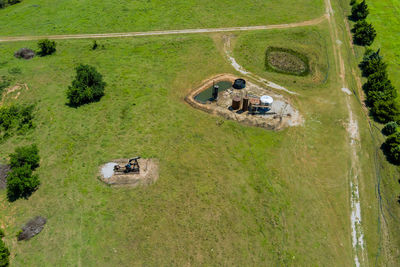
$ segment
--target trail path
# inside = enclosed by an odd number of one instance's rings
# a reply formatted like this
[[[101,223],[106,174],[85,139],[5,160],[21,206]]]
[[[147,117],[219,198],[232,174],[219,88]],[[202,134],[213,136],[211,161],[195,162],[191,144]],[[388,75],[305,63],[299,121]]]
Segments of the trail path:
[[[246,76],[254,80],[266,85],[266,86],[277,90],[281,90],[293,95],[298,95],[298,93],[289,90],[284,87],[260,77],[259,76],[248,71],[241,66],[231,54],[230,41],[230,37],[225,35],[224,40],[224,51],[228,59],[231,64],[237,71]]]
[[[351,152],[351,167],[349,175],[351,212],[350,218],[352,234],[352,244],[354,252],[354,261],[356,266],[368,266],[368,258],[366,250],[366,245],[364,239],[364,233],[362,224],[361,209],[359,190],[359,180],[362,176],[361,168],[357,152],[359,149],[360,143],[360,137],[358,127],[358,123],[353,113],[350,100],[352,95],[347,93],[351,90],[348,90],[345,75],[346,71],[341,48],[340,50],[341,43],[339,39],[338,27],[334,17],[334,12],[331,4],[331,0],[325,0],[326,10],[330,27],[330,34],[332,41],[334,55],[336,63],[339,67],[338,73],[341,81],[342,90],[346,96],[345,97],[346,105],[349,116],[349,121],[347,127],[349,138],[349,144]]]
[[[320,17],[312,20],[310,20],[296,23],[268,25],[254,26],[238,27],[218,28],[194,29],[172,30],[159,31],[137,32],[113,33],[89,34],[81,34],[59,35],[26,36],[0,36],[0,42],[8,42],[25,41],[45,39],[59,40],[62,39],[87,39],[110,38],[130,37],[151,36],[170,35],[183,34],[214,33],[223,32],[246,31],[278,29],[299,27],[316,25],[326,20],[328,15],[324,15]]]

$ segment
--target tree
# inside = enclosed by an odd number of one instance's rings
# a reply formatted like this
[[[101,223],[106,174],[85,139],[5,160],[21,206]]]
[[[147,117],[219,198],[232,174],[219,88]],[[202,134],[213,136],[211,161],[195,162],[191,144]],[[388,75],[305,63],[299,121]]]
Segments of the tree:
[[[351,19],[355,21],[362,20],[366,19],[369,13],[368,6],[365,1],[365,0],[362,1],[362,2],[358,4],[354,3],[352,6],[351,13]]]
[[[399,166],[400,162],[400,132],[395,132],[395,133],[389,136],[384,143],[383,142],[382,148],[389,161]]]
[[[20,167],[22,167],[25,165],[29,165],[32,169],[33,170],[40,166],[39,165],[40,160],[38,147],[34,144],[33,145],[27,146],[19,147],[15,149],[15,153],[10,154],[10,166],[12,169]]]
[[[384,88],[385,88],[392,85],[389,79],[386,71],[378,71],[368,76],[367,81],[363,86],[363,90],[367,93],[370,91],[384,91],[383,87]]]
[[[383,127],[382,132],[384,135],[388,136],[394,134],[397,130],[399,126],[396,121],[392,121],[388,123]]]
[[[43,39],[45,40],[39,40],[38,43],[39,50],[38,53],[40,56],[44,56],[53,54],[56,50],[56,45],[55,41],[52,41],[48,39]]]
[[[351,0],[350,3],[350,4],[352,7],[355,3],[356,5],[356,0]]]
[[[360,20],[355,24],[353,30],[352,28],[353,36],[353,40],[355,44],[363,46],[370,46],[373,42],[376,36],[376,32],[373,26],[369,23],[364,20]]]
[[[397,100],[397,99],[382,100],[380,99],[374,102],[371,108],[371,113],[376,121],[380,122],[381,123],[386,123],[392,121],[397,121],[399,120],[400,110],[399,104]]]
[[[80,64],[76,69],[76,75],[75,79],[69,87],[67,91],[67,97],[69,100],[69,104],[76,107],[85,104],[97,101],[99,101],[104,94],[104,89],[106,85],[101,74],[92,66]]]
[[[9,259],[10,253],[3,240],[0,237],[0,267],[5,267],[9,266]]]
[[[27,198],[35,191],[36,191],[40,184],[39,177],[32,174],[32,166],[26,164],[21,167],[13,168],[9,173],[7,177],[7,196],[10,201],[14,201],[20,198]]]
[[[372,74],[379,71],[386,71],[387,67],[387,63],[383,62],[383,57],[378,53],[380,53],[380,49],[376,50],[378,51],[376,52],[371,49],[367,49],[363,57],[363,59],[359,66],[362,71],[363,77],[367,77]]]

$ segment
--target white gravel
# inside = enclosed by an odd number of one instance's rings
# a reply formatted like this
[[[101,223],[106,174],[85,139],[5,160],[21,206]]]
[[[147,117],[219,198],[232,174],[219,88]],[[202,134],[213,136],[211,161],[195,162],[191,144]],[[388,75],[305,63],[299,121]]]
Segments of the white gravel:
[[[105,164],[101,171],[104,178],[111,178],[113,176],[114,172],[114,166],[119,165],[116,163],[111,162],[106,164]]]

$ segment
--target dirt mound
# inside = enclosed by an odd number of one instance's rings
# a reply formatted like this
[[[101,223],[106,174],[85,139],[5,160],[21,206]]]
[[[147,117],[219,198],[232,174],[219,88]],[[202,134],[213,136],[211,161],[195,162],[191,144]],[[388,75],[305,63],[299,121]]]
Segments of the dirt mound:
[[[20,49],[14,53],[14,55],[16,58],[20,58],[27,59],[27,60],[33,58],[35,56],[35,52],[32,50],[28,48],[22,48]]]
[[[9,166],[7,165],[1,165],[0,163],[0,189],[2,189],[6,188],[7,179],[6,181],[6,179],[9,171],[11,170]]]
[[[266,54],[266,66],[267,70],[288,74],[303,76],[307,75],[309,72],[309,65],[307,57],[295,51],[290,49],[273,47],[268,47]]]
[[[114,172],[113,170],[115,165],[125,166],[128,163],[129,159],[116,159],[101,166],[99,172],[99,179],[103,182],[111,186],[128,186],[133,187],[141,185],[148,185],[154,183],[158,179],[159,175],[159,164],[158,160],[154,159],[139,159],[140,173],[134,173]]]
[[[37,216],[26,223],[26,224],[22,229],[22,230],[18,235],[18,241],[24,240],[28,240],[30,239],[41,232],[43,229],[47,221],[46,218],[39,216]]]

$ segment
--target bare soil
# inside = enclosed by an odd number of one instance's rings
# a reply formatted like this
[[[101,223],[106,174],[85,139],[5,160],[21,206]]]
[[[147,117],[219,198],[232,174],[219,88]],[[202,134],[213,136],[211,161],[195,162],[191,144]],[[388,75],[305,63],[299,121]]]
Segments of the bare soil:
[[[110,163],[115,163],[123,166],[128,163],[129,159],[116,159],[99,167],[99,179],[103,182],[111,186],[120,186],[135,187],[141,185],[148,185],[152,184],[156,182],[159,176],[159,163],[157,159],[139,159],[140,173],[131,173],[115,172],[108,178],[104,176],[103,168]]]
[[[0,189],[2,189],[6,188],[7,179],[6,181],[6,179],[9,171],[11,170],[9,166],[7,165],[1,165],[0,163]]]
[[[204,81],[200,87],[192,91],[185,99],[185,101],[195,108],[200,109],[209,113],[224,117],[225,119],[234,120],[248,126],[252,126],[264,128],[270,130],[280,130],[290,126],[297,126],[303,124],[303,119],[299,112],[290,103],[290,102],[281,95],[277,94],[266,88],[257,85],[248,81],[248,79],[246,89],[240,90],[240,94],[258,97],[265,95],[273,96],[274,102],[270,108],[271,109],[264,113],[258,113],[255,115],[250,114],[246,111],[236,110],[231,110],[232,99],[238,92],[229,89],[219,93],[218,100],[213,102],[208,102],[204,104],[198,102],[193,98],[201,92],[212,86],[212,84],[221,81],[230,81],[232,82],[239,77],[229,74],[221,74]]]

